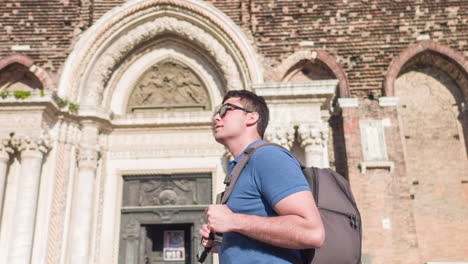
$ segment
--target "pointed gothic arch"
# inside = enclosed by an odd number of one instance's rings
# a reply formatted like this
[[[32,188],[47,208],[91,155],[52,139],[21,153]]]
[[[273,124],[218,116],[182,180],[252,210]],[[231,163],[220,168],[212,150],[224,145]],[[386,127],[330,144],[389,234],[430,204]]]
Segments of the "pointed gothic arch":
[[[466,154],[468,148],[465,143],[467,138],[468,122],[466,107],[468,76],[465,69],[466,63],[461,55],[446,47],[427,41],[410,47],[392,62],[386,82],[385,91],[386,95],[398,97],[399,101],[397,108],[404,147],[407,177],[413,182],[414,195],[413,203],[416,230],[419,243],[426,246],[421,250],[422,259],[426,261],[435,258],[434,252],[429,249],[441,246],[425,231],[429,228],[441,235],[441,240],[452,239],[454,243],[462,243],[444,234],[443,225],[450,219],[462,219],[468,212],[468,207],[458,203],[458,198],[464,195],[464,188],[461,184],[466,177],[468,166]],[[461,225],[460,232],[464,232],[468,230],[466,225]],[[445,206],[454,203],[453,207]]]
[[[329,76],[334,74],[334,78],[338,79],[338,97],[349,97],[350,95],[348,80],[346,75],[342,68],[338,63],[335,58],[324,51],[319,50],[315,51],[310,50],[306,51],[300,51],[296,52],[290,56],[285,60],[276,68],[277,75],[281,79],[276,81],[283,81],[289,77],[292,71],[302,68],[300,64],[307,65],[303,62],[316,61],[323,65],[323,71]]]
[[[461,91],[463,94],[466,101],[468,98],[468,85],[466,81],[468,74],[468,61],[464,59],[464,56],[458,52],[448,47],[441,45],[430,40],[428,40],[410,46],[402,52],[390,63],[384,85],[384,94],[387,96],[395,96],[395,81],[408,62],[418,54],[425,52],[431,52],[445,59],[459,72],[460,76],[453,78],[460,82],[466,82],[464,83],[459,83],[459,87],[463,88]],[[443,68],[443,65],[438,66]],[[446,71],[448,69],[441,69]]]
[[[52,89],[53,87],[51,79],[47,72],[40,67],[34,64],[34,60],[27,56],[17,54],[13,54],[4,58],[0,60],[0,75],[3,75],[5,77],[0,76],[0,88],[9,83],[14,84],[11,82],[23,82],[25,87],[30,87],[26,89]],[[5,76],[10,74],[12,76]]]

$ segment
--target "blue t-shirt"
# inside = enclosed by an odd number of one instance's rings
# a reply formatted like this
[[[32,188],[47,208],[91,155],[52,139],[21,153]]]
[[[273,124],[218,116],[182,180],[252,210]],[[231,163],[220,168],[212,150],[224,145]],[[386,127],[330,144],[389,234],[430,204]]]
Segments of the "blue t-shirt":
[[[243,170],[236,183],[232,193],[228,200],[227,205],[233,212],[237,213],[262,216],[278,216],[273,208],[282,199],[294,193],[310,189],[297,161],[290,153],[283,149],[275,146],[265,146],[256,150]],[[219,256],[221,264],[238,263],[300,263],[300,252],[296,250],[281,248],[254,240],[235,232],[223,233],[223,239],[219,249]],[[242,154],[229,163],[229,172],[230,173]],[[248,148],[262,141],[254,141]]]

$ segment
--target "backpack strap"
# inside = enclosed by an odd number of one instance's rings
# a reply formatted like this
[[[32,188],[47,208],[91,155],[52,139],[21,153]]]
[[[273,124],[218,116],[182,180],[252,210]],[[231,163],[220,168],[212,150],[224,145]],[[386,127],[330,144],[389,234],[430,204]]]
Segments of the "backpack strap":
[[[225,204],[229,198],[233,190],[239,176],[246,165],[257,149],[264,146],[269,145],[274,145],[279,146],[279,145],[267,142],[260,142],[249,148],[245,150],[237,163],[231,173],[226,176],[224,183],[226,185],[225,192],[221,193],[221,197],[218,196],[217,203]]]

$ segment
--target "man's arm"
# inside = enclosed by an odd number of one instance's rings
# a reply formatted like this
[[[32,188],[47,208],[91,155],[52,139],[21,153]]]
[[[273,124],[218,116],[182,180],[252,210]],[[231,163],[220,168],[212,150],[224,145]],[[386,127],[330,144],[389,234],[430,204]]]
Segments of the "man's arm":
[[[318,248],[322,246],[325,236],[323,225],[321,218],[312,195],[310,191],[302,191],[290,195],[282,199],[275,205],[274,209],[279,216],[271,217],[267,217],[234,213],[225,205],[211,205],[207,208],[206,213],[208,224],[208,228],[213,232],[223,233],[226,232],[236,232],[249,237],[275,246],[294,249],[314,248]]]

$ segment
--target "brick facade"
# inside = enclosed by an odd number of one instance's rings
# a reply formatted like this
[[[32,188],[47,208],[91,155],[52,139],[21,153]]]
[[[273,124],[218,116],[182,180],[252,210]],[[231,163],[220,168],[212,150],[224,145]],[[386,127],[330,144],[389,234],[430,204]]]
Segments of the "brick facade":
[[[248,1],[207,1],[226,15],[244,32],[262,64],[265,82],[280,82],[297,63],[307,59],[311,50],[315,52],[315,61],[338,80],[337,97],[357,99],[357,106],[344,108],[335,100],[335,111],[330,122],[332,128],[330,143],[332,166],[349,178],[362,213],[364,222],[363,263],[425,263],[431,261],[468,261],[468,170],[467,163],[468,141],[468,21],[468,1],[404,0],[375,1],[371,0],[271,1],[254,0]],[[0,1],[0,76],[9,65],[20,64],[34,73],[47,89],[56,90],[66,59],[83,33],[111,9],[122,5],[126,1],[98,0],[90,1],[62,0],[40,1],[32,0]],[[361,144],[360,120],[387,120],[384,129],[388,158],[394,165],[394,169],[376,168],[363,173],[360,165],[363,160]],[[450,89],[443,94],[454,100],[441,103],[443,110],[435,110],[422,99],[427,95],[417,73],[435,77],[427,83],[432,87],[441,82],[440,89]],[[384,106],[378,102],[381,96],[400,97],[400,105]],[[419,122],[425,119],[423,131],[417,130]],[[414,91],[404,83],[415,83]],[[450,136],[438,132],[448,130],[450,125]],[[443,95],[435,94],[431,99],[436,100]],[[428,137],[418,137],[417,133],[422,133]]]

